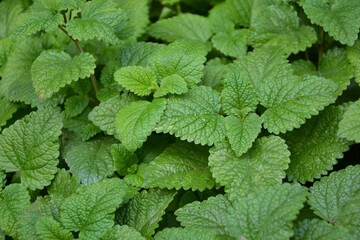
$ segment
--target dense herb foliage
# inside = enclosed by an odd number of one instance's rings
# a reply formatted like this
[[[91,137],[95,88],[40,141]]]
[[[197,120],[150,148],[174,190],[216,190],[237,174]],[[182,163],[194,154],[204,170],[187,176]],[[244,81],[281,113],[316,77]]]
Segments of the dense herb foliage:
[[[360,38],[360,0],[83,0],[2,0],[0,7],[0,239],[50,240],[93,239],[105,240],[126,239],[184,240],[239,239],[257,240],[308,239],[345,240],[360,239]]]

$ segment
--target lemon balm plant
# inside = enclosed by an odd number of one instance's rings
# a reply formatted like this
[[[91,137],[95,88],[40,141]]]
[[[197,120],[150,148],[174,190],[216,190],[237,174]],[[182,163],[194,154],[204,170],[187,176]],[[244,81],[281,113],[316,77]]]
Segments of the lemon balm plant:
[[[3,0],[0,6],[0,239],[54,240],[87,239],[230,239],[337,239],[358,239],[360,235],[360,167],[359,163],[360,121],[360,1],[354,0],[181,0]]]

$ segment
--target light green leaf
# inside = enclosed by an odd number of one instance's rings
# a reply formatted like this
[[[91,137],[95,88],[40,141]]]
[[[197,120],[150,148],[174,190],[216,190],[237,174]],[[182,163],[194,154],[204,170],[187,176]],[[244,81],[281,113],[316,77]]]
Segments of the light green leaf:
[[[138,101],[134,102],[127,106],[121,109],[117,115],[116,120],[116,131],[117,135],[124,146],[130,151],[134,151],[142,146],[145,141],[155,128],[161,117],[166,107],[166,101],[163,97],[159,99],[155,99],[153,102],[143,101]]]
[[[22,1],[5,0],[0,3],[0,40],[10,36],[11,33],[15,23],[19,16],[23,10],[23,6],[21,2]]]
[[[198,190],[202,191],[206,189],[210,189],[214,187],[215,183],[214,179],[212,178],[208,163],[208,149],[203,147],[188,143],[179,141],[166,148],[162,153],[149,163],[144,163],[139,166],[137,175],[143,179],[142,187],[147,188],[151,188],[156,187],[172,189],[173,188],[178,189],[182,188],[186,190],[191,189],[194,191]]]
[[[74,239],[73,235],[67,230],[62,227],[61,226],[59,222],[50,217],[41,217],[37,222],[36,226],[37,232],[37,233],[41,239],[48,240],[70,240]]]
[[[230,69],[230,65],[227,64],[227,60],[226,59],[214,58],[207,62],[203,70],[203,75],[201,83],[201,85],[207,86],[212,88],[217,91],[221,92],[222,88],[223,88],[223,80],[224,76],[229,69]]]
[[[293,53],[295,54],[306,49],[316,42],[317,39],[317,35],[314,29],[310,26],[300,25],[300,20],[295,9],[289,6],[283,5],[276,6],[270,6],[262,10],[260,14],[254,20],[250,29],[250,34],[248,40],[250,44],[255,47],[270,46],[281,46],[287,54]]]
[[[244,153],[250,148],[257,137],[261,130],[261,119],[256,113],[252,113],[243,118],[239,118],[232,115],[225,118],[225,125],[228,139],[232,149],[233,149],[235,154],[239,157]]]
[[[359,214],[360,204],[360,165],[350,166],[340,171],[331,173],[329,176],[321,178],[321,180],[315,183],[310,189],[311,194],[309,197],[309,203],[316,214],[325,220],[347,229],[354,233],[359,237],[360,235],[360,219]]]
[[[292,221],[296,219],[296,217],[306,200],[307,193],[307,188],[303,187],[298,184],[291,185],[287,183],[275,186],[271,188],[253,193],[247,197],[238,199],[233,205],[233,209],[229,209],[226,226],[230,234],[237,239],[270,240],[285,240],[290,238],[294,233],[292,227]]]
[[[309,220],[311,219],[307,219],[303,221],[296,224],[294,228],[294,240],[314,240],[312,239],[321,240],[325,240],[354,239],[351,235],[342,228],[338,226],[333,225],[323,220],[315,219]]]
[[[129,151],[121,144],[115,144],[111,146],[111,154],[112,154],[116,170],[119,175],[122,176],[126,175],[129,171],[131,171],[134,164],[137,168],[137,165],[136,165],[139,161],[139,159],[135,153]]]
[[[226,0],[227,6],[228,4],[226,11],[227,9],[228,13],[235,22],[237,24],[245,27],[249,27],[251,22],[252,9],[253,3],[256,1],[252,0]]]
[[[281,132],[284,133],[300,127],[301,124],[305,123],[305,120],[313,115],[316,115],[328,105],[335,101],[334,92],[338,89],[338,85],[332,81],[321,77],[309,76],[300,77],[291,75],[286,76],[281,75],[275,83],[273,79],[269,81],[264,81],[259,89],[260,93],[260,103],[268,109],[261,116],[265,127],[270,132],[277,134]]]
[[[236,30],[232,30],[225,32],[220,32],[215,35],[212,39],[212,42],[215,48],[224,54],[224,55],[234,57],[238,57],[246,55],[247,49],[246,39],[247,39],[249,32],[247,29],[240,29]]]
[[[194,49],[191,42],[176,42],[158,51],[148,60],[148,64],[150,68],[154,71],[159,79],[176,74],[183,78],[187,83],[190,88],[199,82],[200,82],[203,73],[202,72],[204,65],[203,65],[206,60],[206,51],[203,51],[197,47]]]
[[[46,109],[46,108],[29,114],[22,119],[17,121],[8,128],[4,130],[0,136],[0,168],[8,172],[19,172],[21,177],[21,183],[33,190],[37,189],[41,189],[45,186],[49,185],[55,174],[58,170],[57,168],[59,152],[59,147],[58,138],[61,134],[62,124],[59,109]]]
[[[3,188],[4,186],[5,188],[6,182],[6,177],[7,177],[6,173],[5,173],[2,171],[0,171],[0,195]]]
[[[11,119],[13,114],[17,111],[17,105],[11,102],[4,98],[5,99],[1,99],[0,97],[0,132],[2,127],[6,125],[7,120]]]
[[[71,171],[73,175],[81,181],[83,185],[88,185],[92,183],[98,182],[113,174],[115,170],[115,168],[111,153],[111,145],[117,142],[115,139],[109,137],[91,141],[85,142],[76,142],[69,144],[65,150],[63,156]]]
[[[216,33],[224,32],[225,31],[234,29],[235,25],[233,22],[229,13],[230,12],[229,5],[226,1],[221,3],[217,4],[209,11],[209,20],[211,25],[211,29]]]
[[[61,207],[61,221],[64,226],[71,231],[80,231],[79,237],[86,239],[97,239],[103,235],[114,223],[114,212],[119,205],[127,202],[131,198],[132,198],[137,191],[137,189],[129,186],[122,180],[115,178],[111,179],[106,179],[100,182],[91,184],[91,185],[80,188],[78,192],[67,198]]]
[[[181,208],[175,211],[175,215],[177,216],[177,220],[187,229],[196,230],[200,232],[210,232],[214,233],[219,236],[225,238],[229,236],[225,228],[226,219],[227,211],[231,207],[231,203],[226,196],[220,194],[215,197],[211,197],[201,202],[196,201],[188,204]]]
[[[166,78],[162,79],[160,88],[155,92],[154,97],[156,98],[165,96],[165,95],[170,93],[172,94],[176,94],[180,95],[187,92],[188,90],[186,81],[180,76],[176,74],[173,74],[173,75],[165,77]]]
[[[11,41],[11,40],[9,37],[1,40],[0,41],[0,74],[2,77],[3,73],[4,66],[8,60],[9,57],[13,50],[15,43]]]
[[[94,73],[95,66],[95,59],[90,53],[81,53],[72,58],[68,53],[58,50],[48,50],[41,53],[39,57],[35,61],[32,66],[31,71],[33,78],[32,78],[36,93],[39,97],[43,99],[51,97],[53,93],[57,92],[66,85],[81,78],[91,77],[89,76]]]
[[[186,13],[167,19],[160,20],[153,24],[149,28],[149,34],[154,37],[170,42],[172,42],[180,39],[191,40],[202,42],[205,42],[211,37],[212,33],[210,25],[208,19],[202,16],[188,13]]]
[[[89,100],[87,97],[78,95],[76,95],[69,97],[65,102],[64,106],[65,108],[65,113],[66,117],[70,118],[78,115],[88,106]]]
[[[360,40],[357,40],[353,46],[348,48],[348,58],[355,71],[354,70],[354,75],[355,79],[359,84],[360,82]]]
[[[343,109],[337,107],[331,106],[327,108],[317,116],[310,119],[299,129],[287,133],[284,137],[289,147],[291,154],[291,162],[287,171],[287,174],[290,179],[304,183],[307,181],[312,181],[316,178],[320,178],[323,175],[327,174],[327,170],[332,170],[333,165],[337,163],[337,159],[343,158],[343,153],[349,149],[346,140],[342,139],[337,136],[338,126],[343,114]]]
[[[29,194],[24,186],[19,184],[11,184],[4,189],[1,193],[0,200],[0,229],[5,230],[6,234],[10,236],[16,237],[17,232],[17,228],[16,224],[18,220],[20,214],[24,208],[30,205],[30,198]]]
[[[121,226],[117,225],[116,225],[106,233],[101,239],[104,240],[120,240],[118,239],[127,240],[145,240],[145,238],[135,229],[126,225]]]
[[[360,6],[357,0],[351,0],[345,1],[337,0],[333,0],[330,2],[326,0],[302,0],[302,6],[306,14],[313,24],[316,24],[322,26],[326,32],[336,40],[341,42],[342,44],[353,45],[358,36],[360,25],[360,21],[359,17],[360,13]]]
[[[345,138],[350,141],[354,141],[358,143],[360,142],[360,100],[357,101],[351,104],[344,114],[339,124],[338,136]]]
[[[139,99],[134,94],[128,93],[123,93],[122,96],[118,95],[104,102],[100,103],[100,105],[93,108],[93,109],[88,116],[89,120],[93,122],[97,126],[108,134],[110,135],[114,135],[116,131],[116,127],[115,123],[117,114],[122,108]]]
[[[51,185],[47,188],[47,190],[49,194],[53,198],[57,198],[62,200],[62,201],[74,194],[80,186],[80,180],[73,176],[70,176],[70,172],[64,169],[59,169],[59,170],[54,180]]]
[[[170,240],[168,239],[177,240],[187,240],[200,239],[213,240],[217,239],[215,234],[211,232],[208,232],[191,229],[185,228],[165,228],[165,229],[157,233],[154,238],[156,240]]]
[[[167,107],[163,116],[156,129],[157,132],[161,132],[173,134],[182,140],[186,140],[190,142],[194,142],[196,144],[211,145],[225,137],[224,117],[218,114],[220,107],[220,95],[209,87],[202,86],[200,87],[196,87],[192,89],[187,93],[181,96],[171,96],[168,100]]]
[[[148,237],[152,236],[155,232],[155,229],[159,226],[158,224],[161,220],[163,215],[165,214],[165,210],[173,199],[176,193],[175,191],[164,189],[151,189],[147,191],[145,190],[138,194],[127,204],[122,208],[118,211],[116,218],[117,223],[121,225],[127,225],[133,227],[143,235],[143,236]]]
[[[123,87],[128,90],[133,92],[139,96],[144,96],[149,95],[154,92],[159,88],[157,84],[157,79],[155,73],[150,69],[139,66],[129,66],[118,69],[114,74],[115,81]]]
[[[227,115],[243,113],[242,112],[247,109],[245,113],[253,111],[256,109],[258,102],[255,92],[254,88],[247,74],[243,74],[243,72],[239,70],[229,70],[225,76],[225,84],[224,89],[221,94],[222,102],[222,107]]]
[[[128,25],[126,13],[122,9],[118,8],[117,4],[110,0],[92,0],[94,1],[87,2],[84,8],[82,8],[81,14],[81,18],[74,18],[66,24],[66,29],[70,36],[81,41],[86,40],[95,39],[99,40],[103,40],[112,44],[116,44],[119,43],[119,39],[116,34],[117,28],[123,24]]]
[[[282,180],[286,176],[285,171],[288,167],[290,153],[284,140],[276,136],[270,136],[268,137],[262,137],[255,141],[251,149],[240,157],[237,157],[228,142],[224,141],[215,145],[210,151],[209,164],[214,177],[221,185],[225,186],[225,191],[229,193],[229,199],[236,199],[240,197],[245,196],[252,192],[268,188],[269,186],[281,184]]]

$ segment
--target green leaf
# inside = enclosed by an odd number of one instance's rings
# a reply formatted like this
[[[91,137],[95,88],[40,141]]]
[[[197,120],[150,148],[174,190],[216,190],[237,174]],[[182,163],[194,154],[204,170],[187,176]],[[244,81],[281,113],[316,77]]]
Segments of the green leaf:
[[[235,22],[237,24],[245,27],[249,27],[251,22],[251,18],[253,2],[256,2],[253,0],[227,0],[226,2],[228,6],[226,7],[228,8],[223,10],[227,11],[226,10],[228,11],[228,13]]]
[[[227,63],[227,59],[214,58],[207,62],[203,70],[203,77],[201,83],[202,85],[210,87],[217,91],[221,92],[224,83],[223,82],[224,75],[225,75],[227,71],[229,71],[230,67]]]
[[[111,146],[111,154],[112,154],[116,170],[119,175],[122,176],[126,175],[130,170],[131,172],[131,168],[139,162],[139,159],[135,153],[129,151],[121,144],[115,144]]]
[[[213,240],[217,239],[215,234],[211,232],[207,232],[190,229],[184,228],[165,228],[165,229],[157,233],[154,238],[156,240],[166,240],[170,239],[175,240],[183,240],[200,239]]]
[[[291,185],[287,183],[280,185],[250,194],[248,197],[238,199],[233,205],[233,209],[229,209],[226,226],[230,234],[238,239],[252,239],[256,240],[271,239],[277,240],[288,239],[294,234],[292,227],[292,221],[296,219],[296,216],[306,200],[307,193],[307,188],[303,187],[298,184]]]
[[[136,42],[138,43],[133,43],[126,45],[120,49],[118,54],[117,55],[117,63],[122,67],[131,66],[135,66],[135,65],[139,66],[146,67],[149,59],[158,51],[163,48],[164,48],[164,45],[156,43],[148,42]]]
[[[247,49],[246,39],[247,39],[249,32],[247,29],[240,29],[236,30],[232,30],[227,32],[220,32],[215,35],[212,39],[212,42],[215,48],[224,54],[224,55],[234,57],[238,57],[246,55]]]
[[[153,24],[149,28],[149,34],[154,37],[170,42],[173,42],[180,39],[191,40],[202,42],[206,42],[211,37],[212,33],[210,25],[208,19],[202,16],[188,13],[186,13],[167,19],[160,20]]]
[[[64,121],[64,127],[80,135],[83,141],[85,141],[89,139],[102,131],[88,119],[88,116],[92,109],[88,107],[79,115],[72,118],[65,118]]]
[[[121,226],[117,225],[116,225],[106,233],[101,239],[106,240],[117,240],[121,239],[128,240],[145,240],[145,238],[135,229],[126,225]]]
[[[358,39],[353,46],[348,48],[348,58],[355,71],[354,70],[354,75],[355,79],[359,84],[360,82],[360,42]]]
[[[122,180],[115,178],[113,179],[106,179],[100,182],[91,184],[91,185],[80,188],[78,192],[67,198],[61,207],[60,215],[62,224],[71,231],[80,231],[79,237],[85,239],[97,239],[103,235],[114,223],[114,213],[117,207],[131,199],[138,190],[129,186]]]
[[[111,145],[117,142],[115,139],[109,137],[91,141],[85,142],[80,142],[82,141],[72,143],[67,146],[63,155],[64,158],[74,176],[81,180],[83,185],[88,185],[92,183],[98,182],[113,174],[115,169],[115,168],[111,153]]]
[[[59,222],[50,217],[41,217],[38,221],[36,225],[37,232],[39,236],[41,239],[52,240],[70,240],[74,239],[73,235],[67,230],[62,227],[61,226]]]
[[[256,109],[258,102],[253,86],[247,74],[243,74],[243,72],[238,70],[232,70],[227,72],[225,76],[225,84],[224,89],[221,94],[222,102],[222,107],[227,115],[230,115],[236,113],[240,113],[247,109],[248,109],[248,112],[253,111]]]
[[[261,119],[256,113],[252,113],[243,118],[239,118],[232,115],[225,118],[225,125],[228,139],[231,146],[236,156],[240,157],[244,153],[250,148],[257,137],[261,130]]]
[[[302,6],[306,14],[313,24],[316,24],[322,26],[326,32],[336,40],[341,42],[342,44],[353,45],[358,36],[360,25],[360,20],[358,17],[360,13],[360,6],[357,0],[339,1],[341,0],[333,0],[330,2],[323,0],[319,1],[313,0],[302,0]]]
[[[187,92],[188,90],[186,81],[180,76],[176,74],[172,74],[174,75],[168,76],[162,79],[160,88],[155,92],[154,97],[156,98],[165,96],[165,95],[170,93],[172,94],[176,94],[180,95]]]
[[[254,20],[250,29],[250,34],[248,40],[253,47],[272,46],[281,46],[288,54],[293,53],[295,54],[306,49],[316,42],[317,38],[317,35],[314,29],[310,26],[300,25],[300,20],[295,9],[289,6],[283,5],[279,5],[277,6],[270,6],[262,10],[260,14]]]
[[[310,188],[311,195],[309,197],[309,203],[316,214],[325,220],[347,229],[359,237],[360,235],[360,219],[359,214],[360,204],[360,165],[350,166],[340,171],[331,173],[328,177],[324,177],[319,181],[314,183],[313,187]]]
[[[22,1],[3,0],[0,4],[0,33],[0,40],[10,36],[10,35],[19,16],[23,10],[23,6],[21,2]]]
[[[134,151],[142,146],[145,141],[155,128],[161,117],[166,107],[166,101],[163,97],[159,99],[155,99],[153,102],[143,101],[138,101],[134,102],[127,106],[121,109],[117,115],[116,120],[116,132],[120,140],[125,147],[130,151]]]
[[[211,25],[211,29],[216,33],[220,33],[229,30],[233,30],[235,26],[231,18],[231,16],[229,16],[230,8],[229,10],[229,5],[226,1],[222,3],[216,4],[209,12],[209,20]]]
[[[143,179],[142,187],[147,188],[151,188],[156,187],[172,189],[173,188],[178,189],[182,188],[186,190],[191,189],[194,191],[198,190],[202,191],[206,189],[210,189],[214,187],[215,183],[214,179],[212,178],[208,163],[208,149],[203,147],[185,142],[180,142],[180,141],[167,148],[150,163],[144,163],[140,165],[138,170],[137,175]]]
[[[22,119],[17,121],[7,129],[4,129],[0,137],[0,168],[8,172],[15,172],[19,171],[22,184],[33,190],[37,189],[41,189],[45,186],[49,185],[55,174],[58,170],[57,168],[59,152],[59,147],[58,138],[61,134],[62,124],[59,109],[44,109],[33,112],[26,116]]]
[[[54,180],[51,185],[47,188],[48,193],[53,197],[51,198],[57,198],[62,200],[62,201],[74,194],[80,186],[80,180],[73,176],[70,176],[70,172],[64,169],[59,169],[59,170]]]
[[[0,171],[0,195],[3,188],[4,187],[6,186],[6,177],[7,177],[6,173],[5,173],[2,171]]]
[[[32,66],[31,70],[33,77],[33,82],[36,93],[39,97],[43,99],[51,97],[53,93],[57,92],[66,85],[81,78],[91,77],[89,75],[94,74],[95,64],[95,59],[90,53],[81,53],[72,58],[68,53],[58,50],[48,50],[41,53],[39,57],[35,61]]]
[[[337,163],[337,159],[343,158],[343,153],[349,149],[346,140],[342,139],[337,136],[338,126],[343,114],[343,108],[331,106],[327,108],[317,116],[310,119],[299,129],[287,133],[284,137],[289,147],[291,154],[291,162],[287,171],[287,174],[290,179],[295,179],[300,182],[303,183],[314,180],[314,178],[319,178],[323,175],[327,174],[327,170],[332,170],[333,165]]]
[[[93,108],[88,117],[91,122],[110,135],[114,135],[116,131],[116,126],[115,122],[116,120],[116,116],[121,109],[126,106],[139,99],[133,94],[129,93],[129,94],[125,93],[120,96],[119,93],[118,95],[104,102],[100,103],[100,105]]]
[[[295,225],[294,230],[295,234],[294,236],[294,240],[310,240],[314,239],[321,240],[327,240],[350,239],[355,239],[348,233],[342,228],[331,224],[323,220],[315,219],[311,220],[307,219]]]
[[[321,77],[309,76],[300,77],[291,75],[292,76],[282,76],[275,82],[272,80],[263,82],[259,90],[261,99],[260,100],[261,104],[268,109],[261,116],[265,127],[268,131],[277,134],[281,132],[284,133],[300,127],[301,124],[305,123],[305,120],[313,115],[317,115],[326,106],[334,102],[335,98],[333,93],[338,89],[338,85],[332,81]]]
[[[149,95],[154,92],[159,88],[157,84],[157,79],[155,73],[150,69],[139,66],[129,66],[118,69],[114,74],[115,81],[123,87],[128,90],[133,92],[139,96],[144,96]]]
[[[288,168],[290,152],[288,150],[284,140],[276,136],[270,136],[268,137],[262,137],[255,141],[251,149],[246,153],[239,157],[237,157],[227,141],[224,141],[217,144],[210,151],[209,164],[214,177],[221,185],[225,186],[225,191],[229,193],[229,199],[236,199],[240,197],[245,196],[252,192],[268,188],[269,186],[281,184],[282,180],[286,176],[285,171]]]
[[[219,194],[215,197],[211,197],[201,202],[196,201],[188,204],[181,208],[175,211],[175,215],[177,216],[177,220],[187,229],[196,230],[200,232],[211,232],[221,237],[228,237],[228,234],[225,228],[226,218],[228,209],[231,207],[231,204],[227,197]]]
[[[119,39],[116,34],[117,28],[124,24],[128,26],[126,13],[122,9],[118,8],[117,4],[110,0],[94,0],[86,3],[81,11],[81,18],[74,18],[66,24],[66,29],[70,36],[78,40],[83,41],[92,39],[103,40],[112,44],[116,44],[119,43]]]
[[[358,143],[360,142],[360,100],[358,100],[350,105],[344,114],[339,124],[338,136],[345,138],[350,141],[354,141]]]
[[[194,142],[196,144],[211,145],[215,142],[219,141],[225,137],[224,117],[218,114],[220,107],[220,95],[209,87],[202,86],[200,87],[196,87],[192,89],[187,93],[181,96],[171,96],[168,100],[167,107],[163,116],[156,129],[157,133],[161,132],[173,134],[182,140],[186,140],[190,142]]]
[[[173,199],[176,193],[175,191],[164,189],[151,189],[147,191],[145,190],[138,194],[127,204],[122,208],[121,208],[117,214],[116,221],[121,225],[127,225],[133,227],[143,235],[143,236],[148,237],[152,236],[155,232],[155,230],[158,226],[158,224],[161,220],[163,215],[165,214],[165,210]]]
[[[65,108],[65,113],[66,117],[70,118],[78,115],[87,107],[89,102],[89,98],[83,96],[77,95],[76,95],[69,97],[65,102],[64,106]]]
[[[148,64],[150,68],[154,71],[159,79],[176,74],[183,78],[187,83],[190,88],[199,82],[200,82],[203,73],[202,72],[204,65],[206,52],[200,51],[198,47],[194,50],[191,42],[176,42],[158,51],[148,60]]]
[[[19,219],[18,218],[23,209],[30,204],[30,198],[29,194],[24,186],[19,184],[11,184],[4,189],[1,193],[0,200],[0,229],[5,230],[6,234],[10,236],[16,236],[17,232],[17,228],[16,224]]]
[[[6,125],[7,120],[11,119],[13,114],[17,111],[17,105],[11,102],[4,98],[5,99],[1,99],[0,97],[0,132],[2,127]]]

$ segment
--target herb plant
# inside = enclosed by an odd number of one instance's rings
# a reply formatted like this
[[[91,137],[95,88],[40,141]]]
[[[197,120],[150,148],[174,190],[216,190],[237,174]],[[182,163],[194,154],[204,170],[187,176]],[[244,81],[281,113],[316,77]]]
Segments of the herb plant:
[[[360,87],[360,0],[49,0],[2,0],[0,7],[0,239],[53,240],[90,239],[186,239],[198,240],[223,239],[275,240],[290,239],[360,239],[360,233]]]

